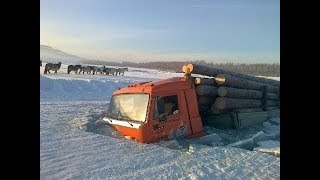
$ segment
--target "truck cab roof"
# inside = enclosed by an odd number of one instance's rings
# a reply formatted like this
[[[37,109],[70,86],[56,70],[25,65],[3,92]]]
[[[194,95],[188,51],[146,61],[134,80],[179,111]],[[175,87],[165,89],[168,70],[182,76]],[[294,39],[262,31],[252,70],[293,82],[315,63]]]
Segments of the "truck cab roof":
[[[157,81],[150,81],[137,83],[131,84],[126,87],[117,90],[112,94],[114,95],[118,94],[135,93],[149,93],[147,94],[153,93],[173,90],[186,89],[191,88],[193,84],[191,82],[190,78],[184,77],[175,77],[171,78]]]

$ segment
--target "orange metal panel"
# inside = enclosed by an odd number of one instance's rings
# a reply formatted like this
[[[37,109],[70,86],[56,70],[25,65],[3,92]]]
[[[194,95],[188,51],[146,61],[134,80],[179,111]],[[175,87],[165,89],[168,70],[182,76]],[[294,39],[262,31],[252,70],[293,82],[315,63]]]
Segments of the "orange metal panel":
[[[133,138],[142,143],[147,143],[156,142],[160,140],[165,140],[171,138],[172,135],[175,136],[181,135],[181,133],[185,136],[189,137],[194,136],[200,136],[204,135],[201,119],[199,114],[198,107],[197,98],[194,86],[192,80],[186,77],[176,77],[167,79],[154,82],[146,82],[133,84],[123,88],[116,90],[113,95],[119,94],[136,93],[146,93],[150,94],[149,106],[146,121],[141,125],[139,129],[129,128],[131,127],[125,127],[118,125],[113,126],[124,135],[129,136]],[[154,97],[159,96],[165,96],[168,95],[177,95],[179,100],[179,114],[170,116],[167,120],[163,121],[159,121],[159,119],[153,119],[153,111]]]

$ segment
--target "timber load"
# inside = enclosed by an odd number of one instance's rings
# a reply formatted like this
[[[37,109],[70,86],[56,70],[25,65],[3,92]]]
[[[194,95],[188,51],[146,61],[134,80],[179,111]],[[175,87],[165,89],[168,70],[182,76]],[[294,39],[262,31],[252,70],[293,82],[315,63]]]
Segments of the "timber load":
[[[199,110],[202,115],[209,114],[224,114],[232,112],[260,112],[279,109],[280,105],[280,81],[234,72],[223,70],[222,69],[195,64],[187,64],[182,67],[182,71],[188,76],[192,74],[198,74],[210,77],[198,77],[192,78],[195,86],[198,99],[198,104]]]

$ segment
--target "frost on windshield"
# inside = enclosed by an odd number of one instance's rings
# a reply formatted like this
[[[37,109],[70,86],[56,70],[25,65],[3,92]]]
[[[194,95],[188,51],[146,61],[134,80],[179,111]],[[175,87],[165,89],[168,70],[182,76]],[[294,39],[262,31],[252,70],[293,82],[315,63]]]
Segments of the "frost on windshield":
[[[145,120],[148,105],[149,95],[147,94],[119,94],[121,95],[116,95],[112,97],[111,103],[109,107],[108,114],[109,116],[114,118],[128,120],[144,122]]]

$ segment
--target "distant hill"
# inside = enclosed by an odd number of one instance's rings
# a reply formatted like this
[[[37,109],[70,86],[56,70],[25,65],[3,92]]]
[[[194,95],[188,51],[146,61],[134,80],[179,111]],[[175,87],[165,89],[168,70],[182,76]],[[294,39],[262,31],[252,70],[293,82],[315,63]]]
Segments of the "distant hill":
[[[78,63],[84,60],[86,60],[85,58],[81,58],[81,57],[69,54],[57,49],[55,49],[49,46],[44,45],[40,45],[40,59],[44,62],[48,63],[49,62],[55,63],[60,62],[68,64],[74,63]]]

